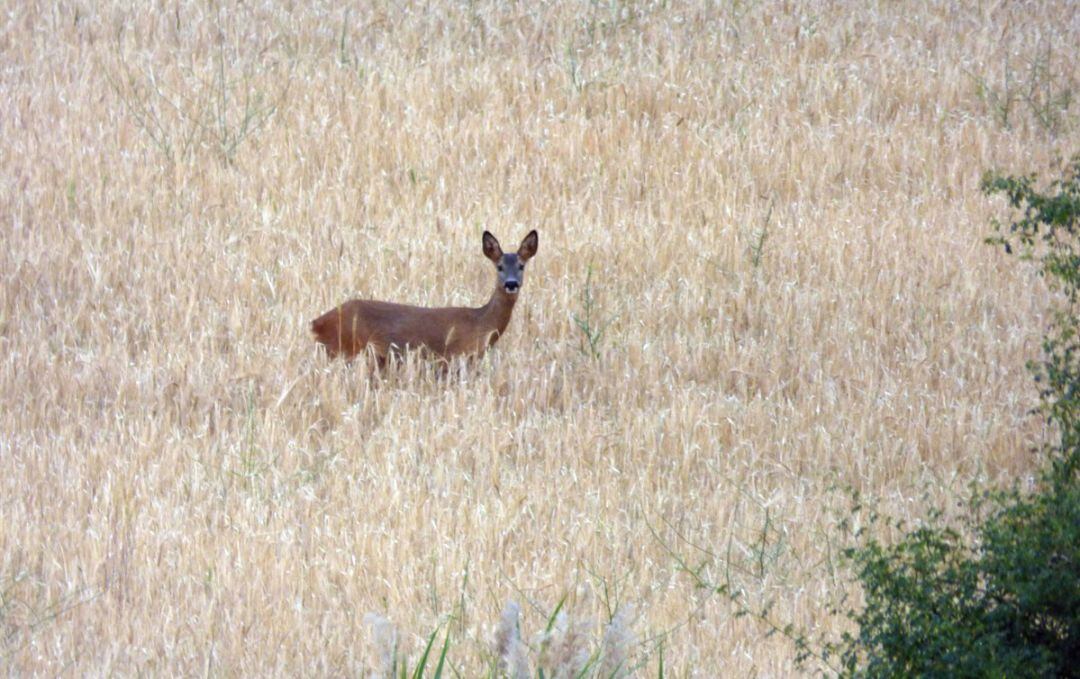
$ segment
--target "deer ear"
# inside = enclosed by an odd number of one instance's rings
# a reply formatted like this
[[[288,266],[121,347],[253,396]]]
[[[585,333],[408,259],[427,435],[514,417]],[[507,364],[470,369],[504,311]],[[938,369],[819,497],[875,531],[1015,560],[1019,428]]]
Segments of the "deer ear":
[[[499,261],[503,254],[500,244],[494,236],[489,231],[484,231],[483,236],[483,252],[486,257],[496,263]]]
[[[523,240],[518,251],[518,256],[523,260],[527,260],[531,258],[536,254],[538,247],[538,233],[534,228]]]

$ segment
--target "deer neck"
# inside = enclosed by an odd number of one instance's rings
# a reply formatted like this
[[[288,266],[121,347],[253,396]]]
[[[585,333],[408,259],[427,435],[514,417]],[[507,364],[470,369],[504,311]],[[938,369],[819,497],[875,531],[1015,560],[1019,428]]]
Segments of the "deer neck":
[[[480,321],[484,328],[495,331],[499,335],[503,334],[510,320],[517,296],[506,293],[500,286],[496,286],[495,290],[487,303],[478,309]]]

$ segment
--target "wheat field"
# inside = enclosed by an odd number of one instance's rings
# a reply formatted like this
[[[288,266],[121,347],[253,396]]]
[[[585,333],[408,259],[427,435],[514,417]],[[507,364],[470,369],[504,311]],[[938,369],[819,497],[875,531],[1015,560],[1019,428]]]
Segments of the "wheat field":
[[[1073,2],[434,2],[418,3],[5,3],[0,22],[0,464],[0,670],[9,675],[355,676],[381,672],[389,633],[413,665],[432,632],[451,633],[447,675],[484,676],[497,666],[494,638],[504,605],[520,605],[520,634],[534,671],[549,619],[559,606],[580,643],[565,653],[593,653],[618,613],[627,675],[674,676],[786,676],[799,673],[794,645],[715,592],[721,584],[817,637],[850,629],[831,607],[853,588],[839,553],[851,490],[911,524],[966,497],[970,483],[1024,483],[1042,430],[1025,361],[1036,356],[1050,298],[1037,275],[982,242],[1005,207],[978,190],[984,170],[1042,171],[1078,149],[1076,71],[1080,10]],[[479,238],[489,228],[509,249],[534,227],[541,237],[507,334],[485,358],[442,374],[416,359],[381,376],[319,353],[308,322],[351,296],[438,306],[483,304],[495,280]]]

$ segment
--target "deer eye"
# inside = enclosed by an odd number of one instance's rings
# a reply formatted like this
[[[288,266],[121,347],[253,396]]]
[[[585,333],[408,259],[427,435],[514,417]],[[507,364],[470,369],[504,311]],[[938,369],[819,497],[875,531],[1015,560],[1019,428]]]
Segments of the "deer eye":
[[[497,265],[497,269],[499,272],[503,272],[504,271],[504,267],[502,264],[498,264],[500,265]]]

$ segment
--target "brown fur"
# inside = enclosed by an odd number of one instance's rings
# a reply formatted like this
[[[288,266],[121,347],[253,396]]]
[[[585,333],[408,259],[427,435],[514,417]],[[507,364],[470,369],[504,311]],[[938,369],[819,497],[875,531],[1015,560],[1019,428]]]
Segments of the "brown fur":
[[[353,300],[345,303],[314,320],[310,325],[317,340],[323,344],[331,357],[342,355],[350,359],[370,346],[381,364],[390,355],[410,349],[424,349],[445,359],[464,354],[481,354],[503,334],[509,322],[516,298],[497,289],[489,302],[481,308],[429,308],[369,300]]]
[[[508,326],[517,296],[506,292],[500,281],[487,304],[478,308],[449,307],[431,308],[368,300],[351,300],[327,312],[310,323],[317,340],[323,344],[331,358],[341,356],[351,359],[365,350],[371,350],[380,365],[384,365],[388,357],[398,356],[406,350],[420,350],[445,359],[461,355],[481,355],[498,340]],[[537,251],[537,237],[534,230],[527,236],[517,254],[504,256],[512,263],[528,261]],[[484,236],[484,253],[502,272],[504,255],[495,238],[485,231]]]

